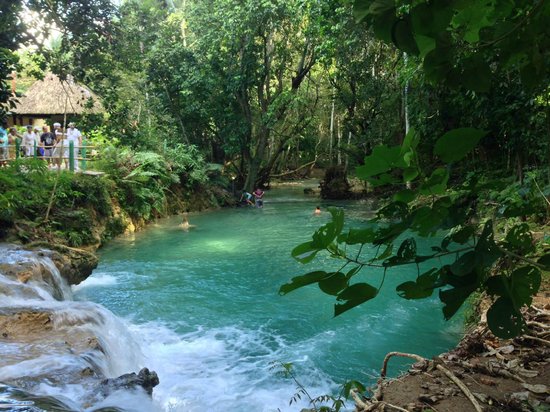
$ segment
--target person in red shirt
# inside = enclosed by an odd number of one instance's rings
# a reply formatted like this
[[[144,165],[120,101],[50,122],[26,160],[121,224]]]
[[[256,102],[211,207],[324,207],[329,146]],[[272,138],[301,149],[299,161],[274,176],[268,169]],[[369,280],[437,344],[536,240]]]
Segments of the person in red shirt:
[[[256,207],[261,208],[263,207],[263,201],[264,191],[263,191],[259,188],[257,188],[253,193],[255,199],[255,203]]]

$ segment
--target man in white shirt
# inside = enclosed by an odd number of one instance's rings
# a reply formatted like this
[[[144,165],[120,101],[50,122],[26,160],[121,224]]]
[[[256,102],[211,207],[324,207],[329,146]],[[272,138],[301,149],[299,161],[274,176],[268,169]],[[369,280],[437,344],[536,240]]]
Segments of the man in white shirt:
[[[22,145],[24,150],[25,156],[30,157],[34,155],[35,142],[36,144],[37,148],[39,144],[39,140],[31,125],[28,125],[26,132],[23,133],[22,138]]]

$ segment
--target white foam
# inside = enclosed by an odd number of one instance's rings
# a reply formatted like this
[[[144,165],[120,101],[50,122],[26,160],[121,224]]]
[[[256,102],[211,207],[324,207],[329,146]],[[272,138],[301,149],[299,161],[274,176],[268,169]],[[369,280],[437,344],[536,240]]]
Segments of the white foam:
[[[159,374],[160,384],[152,391],[157,410],[175,412],[251,410],[249,411],[294,411],[311,406],[305,398],[289,406],[290,399],[296,392],[296,383],[289,378],[283,378],[273,370],[273,361],[293,362],[304,375],[298,378],[313,396],[333,393],[336,385],[313,365],[306,355],[298,359],[287,359],[295,349],[287,347],[283,339],[274,337],[267,331],[242,329],[235,327],[226,327],[209,330],[201,329],[180,335],[157,322],[131,327],[135,340],[140,342],[147,366]]]
[[[114,276],[106,274],[95,274],[95,272],[93,276],[89,277],[78,285],[73,285],[72,288],[73,292],[75,292],[88,287],[102,287],[111,286],[117,284],[118,282],[117,278]]]

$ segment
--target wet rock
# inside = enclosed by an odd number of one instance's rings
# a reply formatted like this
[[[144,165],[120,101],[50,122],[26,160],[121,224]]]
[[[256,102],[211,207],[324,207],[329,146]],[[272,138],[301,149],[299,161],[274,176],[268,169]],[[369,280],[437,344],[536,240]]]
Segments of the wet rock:
[[[7,338],[9,335],[12,339],[29,341],[29,336],[33,336],[37,334],[48,333],[52,330],[52,323],[51,316],[49,313],[33,311],[20,311],[18,312],[14,309],[2,309],[0,312],[0,329],[2,336]]]
[[[59,244],[52,244],[45,242],[34,242],[26,246],[32,249],[39,249],[39,252],[53,260],[56,266],[59,270],[63,278],[71,285],[76,285],[80,283],[90,276],[93,270],[97,267],[98,261],[98,257],[93,253],[83,249],[79,249],[66,246]]]
[[[95,376],[95,372],[92,368],[88,367],[86,367],[81,371],[81,375],[84,376],[90,377],[91,376]]]
[[[159,379],[155,371],[150,371],[146,368],[142,368],[138,374],[134,373],[125,374],[113,379],[106,379],[101,382],[99,389],[102,395],[106,396],[115,391],[122,389],[132,389],[140,387],[144,389],[148,395],[152,395],[153,388],[159,384]]]
[[[46,411],[69,412],[74,411],[75,409],[74,405],[70,405],[50,396],[37,396],[22,389],[7,385],[0,384],[0,398],[2,401],[1,410],[22,411]]]

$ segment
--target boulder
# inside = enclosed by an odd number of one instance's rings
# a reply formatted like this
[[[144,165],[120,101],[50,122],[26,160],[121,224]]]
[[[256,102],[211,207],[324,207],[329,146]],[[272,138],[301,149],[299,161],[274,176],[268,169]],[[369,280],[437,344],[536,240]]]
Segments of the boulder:
[[[125,374],[113,379],[106,379],[101,382],[99,390],[103,396],[107,396],[113,392],[122,389],[128,390],[129,389],[134,389],[140,387],[144,389],[148,395],[152,395],[153,388],[159,384],[159,379],[155,371],[150,371],[146,368],[142,368],[138,374],[134,373]]]

